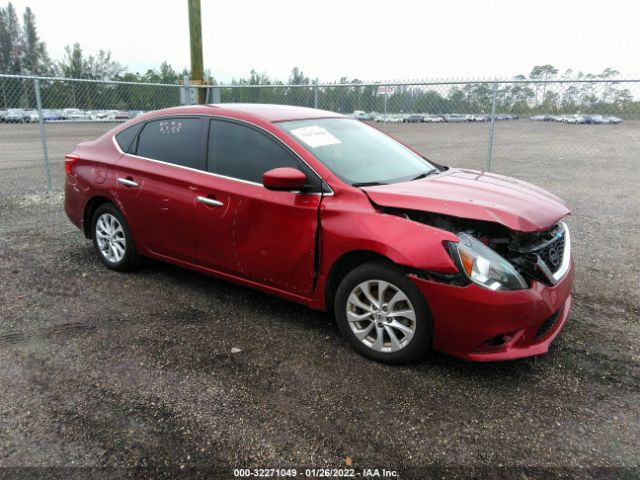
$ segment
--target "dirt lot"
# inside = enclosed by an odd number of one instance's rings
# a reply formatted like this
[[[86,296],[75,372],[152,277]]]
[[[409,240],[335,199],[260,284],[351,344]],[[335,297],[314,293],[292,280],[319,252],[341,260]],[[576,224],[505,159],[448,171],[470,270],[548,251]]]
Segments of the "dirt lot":
[[[102,267],[89,242],[65,219],[61,195],[2,197],[0,207],[0,467],[112,467],[91,475],[117,475],[121,468],[143,467],[146,478],[172,477],[184,471],[230,478],[233,467],[344,466],[348,456],[356,468],[381,467],[400,470],[401,478],[461,477],[526,478],[638,478],[640,453],[640,205],[640,125],[628,122],[618,126],[581,126],[535,123],[524,120],[496,125],[495,171],[538,183],[566,199],[574,210],[571,224],[577,272],[574,309],[567,326],[545,357],[497,364],[469,364],[436,353],[413,365],[390,367],[367,361],[352,352],[331,318],[296,305],[194,273],[150,261],[136,274],[117,274]],[[389,125],[385,127],[440,162],[478,168],[485,164],[487,125]],[[1,159],[33,126],[1,126],[0,134]],[[52,154],[61,156],[78,141],[78,133],[64,131],[51,144]],[[19,479],[24,470],[5,470]],[[232,346],[243,351],[232,355]],[[79,135],[92,138],[85,129]]]

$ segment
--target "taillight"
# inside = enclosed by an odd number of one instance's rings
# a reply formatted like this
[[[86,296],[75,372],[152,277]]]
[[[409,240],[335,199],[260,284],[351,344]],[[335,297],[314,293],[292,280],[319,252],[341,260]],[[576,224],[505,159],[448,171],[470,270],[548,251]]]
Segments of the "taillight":
[[[76,154],[70,153],[72,154],[67,154],[65,157],[65,163],[64,165],[66,174],[69,175],[71,174],[72,168],[75,164],[80,158],[80,156]]]

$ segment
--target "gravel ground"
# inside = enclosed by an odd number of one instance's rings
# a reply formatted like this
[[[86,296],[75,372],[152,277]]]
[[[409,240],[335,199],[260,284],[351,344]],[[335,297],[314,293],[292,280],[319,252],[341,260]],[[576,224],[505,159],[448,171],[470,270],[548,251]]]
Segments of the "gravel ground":
[[[640,438],[640,264],[639,127],[629,122],[620,126],[574,126],[537,124],[525,131],[522,121],[496,126],[496,139],[508,133],[513,149],[496,150],[495,170],[537,183],[567,199],[573,209],[572,230],[577,271],[574,310],[567,325],[546,356],[498,364],[471,364],[434,353],[418,363],[394,367],[377,364],[356,355],[339,335],[334,321],[325,314],[178,268],[150,261],[136,274],[119,274],[103,268],[90,244],[65,218],[60,194],[3,198],[0,202],[0,463],[3,474],[25,479],[24,467],[107,467],[99,470],[59,470],[62,478],[140,473],[147,478],[173,478],[183,472],[230,479],[232,467],[342,467],[398,469],[402,478],[460,477],[493,478],[639,478]],[[487,140],[485,125],[388,125],[389,129],[443,163],[466,145],[473,150]],[[582,132],[590,142],[559,158],[557,147]],[[481,167],[482,157],[474,154],[457,165]],[[428,148],[416,140],[428,136]],[[518,152],[508,162],[507,152]]]

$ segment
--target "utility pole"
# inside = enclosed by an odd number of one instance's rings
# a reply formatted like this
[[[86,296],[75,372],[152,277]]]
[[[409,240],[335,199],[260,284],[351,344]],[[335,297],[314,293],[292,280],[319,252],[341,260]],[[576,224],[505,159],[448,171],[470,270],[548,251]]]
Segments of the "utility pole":
[[[205,89],[197,86],[203,85],[204,75],[203,66],[202,43],[201,10],[200,0],[188,0],[189,19],[190,41],[191,71],[191,84],[197,87],[197,103],[204,103],[205,95]]]

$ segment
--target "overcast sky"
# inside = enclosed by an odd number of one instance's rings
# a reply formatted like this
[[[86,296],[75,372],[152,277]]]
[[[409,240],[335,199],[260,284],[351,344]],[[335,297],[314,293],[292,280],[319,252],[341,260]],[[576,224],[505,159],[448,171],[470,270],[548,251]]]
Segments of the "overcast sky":
[[[594,73],[611,66],[629,78],[640,76],[640,0],[528,1],[504,0],[497,1],[343,0],[202,0],[202,18],[204,63],[217,79],[226,82],[241,76],[247,77],[252,67],[276,79],[286,80],[293,66],[298,66],[311,78],[332,82],[343,76],[365,80],[510,77],[520,73],[527,74],[533,65],[550,63],[563,71],[568,68]],[[65,45],[79,42],[86,53],[95,53],[100,49],[111,50],[113,58],[131,70],[142,73],[166,60],[178,70],[190,66],[187,0],[54,0],[13,0],[20,16],[27,5],[35,12],[40,36],[47,44],[50,56],[55,59],[62,58]]]

